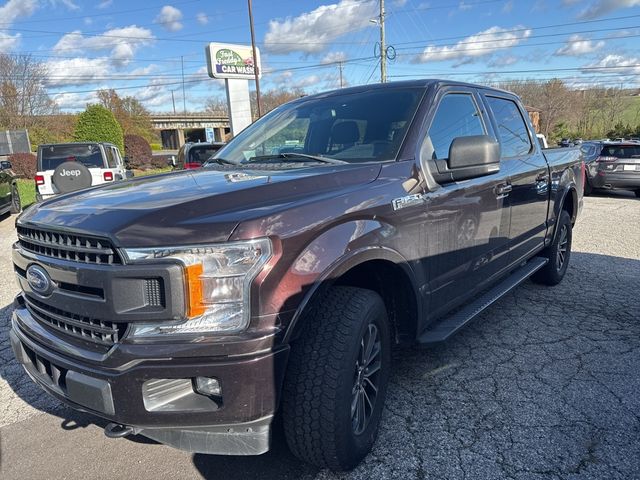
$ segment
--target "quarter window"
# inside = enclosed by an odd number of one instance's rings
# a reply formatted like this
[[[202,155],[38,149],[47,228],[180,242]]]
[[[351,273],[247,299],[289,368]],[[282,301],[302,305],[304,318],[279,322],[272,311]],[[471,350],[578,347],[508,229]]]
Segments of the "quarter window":
[[[429,136],[434,149],[433,159],[444,159],[449,157],[449,148],[453,140],[458,137],[481,135],[486,133],[478,110],[471,94],[448,94],[443,98],[438,107],[429,131]]]
[[[525,155],[529,153],[532,147],[526,124],[515,102],[507,99],[495,97],[487,97],[491,109],[498,126],[498,134],[501,146],[501,156],[504,158],[516,157]]]

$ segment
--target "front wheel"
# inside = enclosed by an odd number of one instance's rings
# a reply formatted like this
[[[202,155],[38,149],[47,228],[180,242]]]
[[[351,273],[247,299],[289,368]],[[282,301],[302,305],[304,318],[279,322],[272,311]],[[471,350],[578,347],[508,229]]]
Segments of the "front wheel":
[[[21,212],[22,208],[21,201],[18,189],[16,184],[13,184],[11,190],[12,195],[11,206],[11,214],[17,214]]]
[[[390,366],[390,336],[386,308],[380,296],[373,291],[350,287],[333,287],[315,306],[305,320],[305,330],[301,338],[292,345],[283,394],[282,410],[285,435],[291,451],[303,461],[336,471],[352,470],[370,451],[377,435],[388,383]]]
[[[566,273],[570,259],[572,239],[572,227],[570,215],[566,210],[562,210],[559,216],[556,228],[556,235],[551,245],[545,249],[542,255],[549,260],[547,264],[531,277],[534,282],[552,286],[560,283]]]

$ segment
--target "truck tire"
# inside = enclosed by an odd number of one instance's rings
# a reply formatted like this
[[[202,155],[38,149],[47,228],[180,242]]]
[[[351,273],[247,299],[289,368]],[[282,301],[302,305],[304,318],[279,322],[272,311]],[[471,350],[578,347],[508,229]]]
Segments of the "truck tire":
[[[557,226],[557,232],[551,245],[543,251],[542,255],[550,260],[547,264],[532,276],[532,280],[537,283],[553,286],[561,282],[567,270],[570,258],[572,239],[572,227],[570,215],[566,210],[562,210],[559,216]]]
[[[333,287],[313,307],[305,320],[305,330],[300,338],[292,344],[288,369],[285,380],[282,408],[285,436],[290,449],[300,459],[311,464],[336,471],[352,470],[370,451],[377,435],[389,378],[391,340],[385,304],[378,294],[369,290],[351,287]]]
[[[11,188],[12,198],[11,203],[11,207],[10,214],[17,214],[21,212],[22,208],[21,201],[17,184],[14,183]]]

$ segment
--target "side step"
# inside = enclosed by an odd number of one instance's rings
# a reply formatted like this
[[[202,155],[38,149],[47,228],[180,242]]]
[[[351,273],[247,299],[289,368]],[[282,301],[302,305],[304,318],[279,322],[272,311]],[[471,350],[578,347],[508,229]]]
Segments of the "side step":
[[[488,307],[528,278],[541,268],[548,262],[548,258],[534,257],[521,267],[512,273],[501,282],[449,316],[442,319],[421,334],[418,338],[418,343],[435,343],[447,340],[479,314]]]

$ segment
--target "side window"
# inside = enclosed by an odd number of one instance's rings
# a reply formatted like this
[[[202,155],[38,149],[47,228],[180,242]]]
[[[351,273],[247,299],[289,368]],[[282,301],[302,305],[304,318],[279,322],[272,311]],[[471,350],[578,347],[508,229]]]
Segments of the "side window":
[[[532,147],[526,124],[515,102],[507,99],[495,97],[487,97],[488,102],[492,111],[498,127],[498,134],[501,146],[501,157],[506,158],[526,155],[531,151]]]
[[[433,159],[443,159],[448,158],[449,152],[449,148],[453,140],[458,137],[481,135],[486,134],[479,112],[471,94],[448,94],[443,98],[438,107],[429,131],[429,136],[434,149]]]
[[[113,156],[113,152],[111,148],[112,147],[106,147],[105,145],[104,149],[106,156],[107,164],[107,168],[115,168],[116,166],[116,161],[114,157]]]

